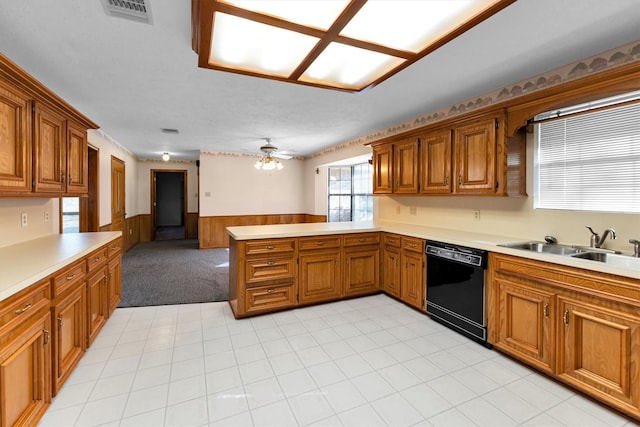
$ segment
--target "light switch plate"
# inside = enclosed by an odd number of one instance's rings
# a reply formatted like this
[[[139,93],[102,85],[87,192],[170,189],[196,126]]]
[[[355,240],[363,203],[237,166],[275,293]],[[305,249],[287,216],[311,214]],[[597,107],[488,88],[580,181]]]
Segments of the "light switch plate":
[[[22,212],[21,215],[21,227],[26,227],[28,224],[28,219],[27,214],[26,212]]]

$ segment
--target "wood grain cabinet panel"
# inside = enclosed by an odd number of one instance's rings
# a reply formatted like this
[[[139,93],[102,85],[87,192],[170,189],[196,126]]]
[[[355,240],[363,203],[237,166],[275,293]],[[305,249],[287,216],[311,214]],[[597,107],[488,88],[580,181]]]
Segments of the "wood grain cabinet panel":
[[[292,283],[290,284],[274,285],[248,288],[246,292],[246,302],[245,313],[251,313],[268,312],[293,307],[296,305],[296,296],[295,287]]]
[[[454,183],[454,193],[488,193],[495,192],[496,188],[496,127],[497,119],[493,118],[453,129],[454,130],[455,156],[455,163],[456,179]]]
[[[66,174],[67,179],[66,192],[69,194],[79,194],[77,195],[87,194],[88,190],[88,145],[86,129],[68,120],[67,125],[67,139]]]
[[[30,104],[27,96],[0,81],[0,193],[31,192],[31,169],[30,118],[31,117]]]
[[[267,281],[271,281],[287,279],[293,280],[295,277],[295,259],[291,256],[287,257],[275,257],[263,259],[248,259],[246,263],[246,281],[247,285],[258,284]]]
[[[402,250],[401,292],[401,300],[421,310],[425,309],[426,292],[425,269],[425,255],[413,251]]]
[[[89,277],[86,282],[87,286],[87,348],[91,345],[106,322],[108,317],[107,282],[107,270],[104,266]]]
[[[120,303],[122,296],[122,263],[121,254],[119,252],[109,260],[107,267],[107,298],[108,312],[109,316],[113,313]]]
[[[401,260],[400,249],[386,244],[383,248],[382,265],[382,289],[387,293],[400,299],[401,279]]]
[[[372,162],[373,168],[373,194],[389,194],[393,192],[393,148],[392,144],[384,144],[386,145],[373,146],[373,153]]]
[[[299,302],[304,304],[323,301],[340,298],[343,294],[341,279],[341,250],[323,250],[321,251],[312,251],[300,252],[299,259]]]
[[[345,267],[345,289],[344,293],[348,296],[355,295],[360,295],[379,291],[380,287],[379,282],[379,271],[380,267],[379,258],[380,250],[378,246],[360,246],[345,248],[344,263]]]
[[[66,156],[67,152],[66,135],[66,122],[64,117],[40,103],[35,103],[34,128],[34,191],[48,193],[64,193],[66,189]]]
[[[419,157],[419,148],[420,142],[418,138],[412,138],[405,140],[393,143],[393,193],[400,194],[417,194],[419,187],[418,173]]]
[[[558,297],[559,312],[563,320],[559,328],[558,367],[558,376],[564,381],[608,402],[613,402],[618,406],[626,406],[637,414],[640,409],[640,381],[639,377],[640,361],[640,319],[637,309],[621,310],[610,309],[594,305],[575,299]]]
[[[424,194],[449,194],[452,190],[452,145],[451,130],[446,130],[422,135],[420,139],[420,192]]]
[[[555,322],[554,294],[519,284],[515,284],[502,280],[498,280],[494,283],[498,289],[498,307],[499,339],[494,345],[502,350],[526,360],[540,369],[549,373],[554,373],[554,346],[553,333]]]
[[[23,426],[36,425],[46,410],[51,400],[51,369],[50,314],[47,309],[31,315],[13,334],[1,337],[0,356],[0,427]]]
[[[53,395],[55,396],[80,360],[86,349],[86,337],[85,333],[86,313],[85,285],[83,283],[64,297],[51,308],[52,315],[53,335],[54,339],[53,346]]]

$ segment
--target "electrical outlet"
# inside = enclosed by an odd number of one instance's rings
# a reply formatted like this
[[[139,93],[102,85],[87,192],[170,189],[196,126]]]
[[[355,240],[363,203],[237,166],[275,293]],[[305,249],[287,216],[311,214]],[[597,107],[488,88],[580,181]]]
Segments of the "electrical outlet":
[[[44,213],[44,223],[48,223],[49,221],[49,213],[50,212],[46,211]]]
[[[21,227],[26,227],[28,224],[28,219],[27,214],[28,213],[25,212],[21,213]]]
[[[417,215],[417,207],[410,207],[410,215],[414,216]]]
[[[474,212],[473,210],[474,220],[476,221],[480,221],[480,210],[475,210]]]

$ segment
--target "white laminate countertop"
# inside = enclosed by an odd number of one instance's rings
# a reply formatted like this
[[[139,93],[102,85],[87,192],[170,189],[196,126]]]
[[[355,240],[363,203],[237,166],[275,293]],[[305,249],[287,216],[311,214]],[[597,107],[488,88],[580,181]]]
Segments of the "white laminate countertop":
[[[115,239],[121,236],[121,232],[102,232],[59,234],[50,235],[0,248],[0,302],[55,272],[67,265],[79,259]]]
[[[627,277],[640,280],[640,269],[627,268],[563,255],[548,254],[497,246],[499,244],[530,241],[532,239],[447,229],[387,221],[367,221],[362,222],[310,223],[227,227],[227,233],[236,240],[246,240],[272,238],[299,237],[321,235],[381,231],[430,240],[433,240],[531,259]]]

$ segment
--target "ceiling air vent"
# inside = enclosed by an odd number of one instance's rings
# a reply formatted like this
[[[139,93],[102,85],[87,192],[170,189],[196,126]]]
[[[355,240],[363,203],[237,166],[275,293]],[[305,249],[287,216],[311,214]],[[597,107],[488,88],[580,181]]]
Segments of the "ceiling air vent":
[[[152,25],[151,12],[149,5],[149,0],[101,0],[105,10],[108,15],[116,17],[123,18]]]
[[[179,130],[178,129],[168,128],[161,128],[161,132],[167,134],[179,134]]]

